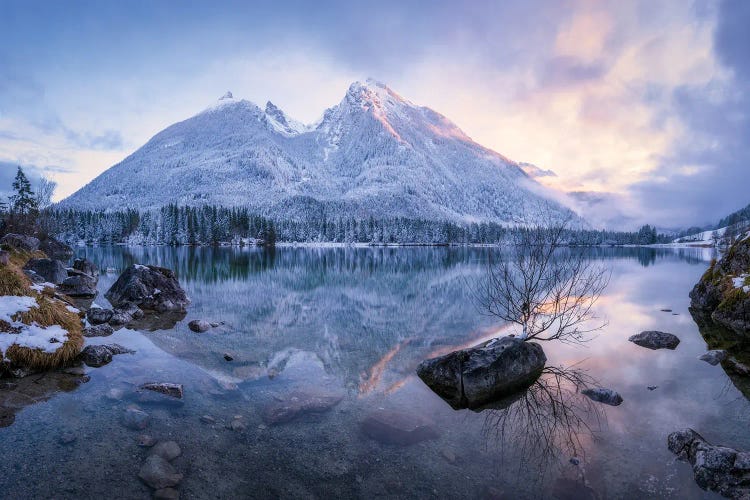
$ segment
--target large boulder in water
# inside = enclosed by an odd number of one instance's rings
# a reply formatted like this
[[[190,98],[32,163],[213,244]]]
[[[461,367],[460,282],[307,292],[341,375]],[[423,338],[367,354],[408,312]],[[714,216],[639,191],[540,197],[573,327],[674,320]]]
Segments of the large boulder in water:
[[[745,337],[750,338],[750,237],[737,241],[720,260],[712,262],[710,266],[690,293],[692,315],[701,314]]]
[[[56,285],[61,283],[69,276],[65,267],[61,261],[45,258],[37,258],[35,259],[30,259],[24,266],[23,270],[29,270],[34,272],[48,282]]]
[[[130,303],[137,305],[141,310],[158,312],[175,311],[183,311],[190,302],[180,285],[175,275],[171,270],[160,267],[135,264],[128,267],[106,293],[106,298],[116,307]]]
[[[742,452],[728,447],[713,445],[707,442],[702,436],[692,429],[687,428],[670,434],[667,442],[669,450],[676,454],[679,459],[687,461],[693,466],[694,477],[697,484],[703,489],[717,492],[726,497],[733,498],[750,498],[750,452]]]
[[[546,362],[546,357],[540,345],[511,337],[504,337],[473,348],[458,350],[443,356],[423,361],[417,368],[417,374],[431,389],[449,403],[454,409],[465,408],[477,408],[502,398],[507,397],[533,384],[541,374]]]
[[[627,338],[629,341],[634,343],[639,346],[654,350],[661,349],[667,349],[674,350],[679,345],[680,341],[678,337],[669,333],[657,331],[645,331]]]

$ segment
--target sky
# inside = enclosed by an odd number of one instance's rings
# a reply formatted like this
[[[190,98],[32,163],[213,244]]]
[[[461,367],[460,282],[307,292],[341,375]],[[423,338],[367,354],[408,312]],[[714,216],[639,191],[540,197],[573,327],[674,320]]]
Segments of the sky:
[[[67,196],[140,147],[163,128],[198,113],[228,91],[262,105],[269,99],[297,120],[312,122],[341,99],[351,82],[371,77],[384,82],[407,99],[445,114],[476,141],[516,161],[530,163],[556,174],[538,179],[556,190],[588,193],[586,198],[600,200],[596,212],[627,227],[646,222],[668,228],[708,224],[750,203],[747,140],[750,127],[750,1],[629,0],[379,1],[167,1],[73,1],[0,0],[0,193],[9,186],[18,164],[34,178],[44,175],[58,182],[57,200]]]

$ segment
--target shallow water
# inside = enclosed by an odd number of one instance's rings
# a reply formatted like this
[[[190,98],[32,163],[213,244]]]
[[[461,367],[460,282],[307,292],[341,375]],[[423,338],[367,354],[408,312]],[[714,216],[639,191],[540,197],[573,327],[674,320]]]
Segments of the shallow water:
[[[612,269],[612,279],[596,310],[609,324],[583,346],[544,343],[549,366],[580,370],[600,385],[618,390],[625,402],[617,407],[591,404],[564,384],[558,391],[553,373],[545,374],[540,385],[503,410],[454,411],[413,374],[420,360],[508,331],[505,326],[479,313],[469,289],[484,271],[489,250],[433,248],[371,249],[277,249],[272,255],[255,249],[217,248],[79,248],[79,252],[101,266],[120,270],[134,262],[174,268],[192,301],[187,316],[169,330],[119,330],[111,337],[88,340],[93,343],[119,343],[137,351],[98,369],[86,368],[90,381],[76,385],[76,377],[61,375],[24,380],[25,387],[0,387],[19,394],[5,405],[13,408],[0,431],[0,498],[148,498],[152,491],[136,477],[149,450],[137,446],[140,433],[177,441],[184,452],[173,464],[185,477],[179,487],[182,498],[438,497],[443,498],[580,498],[592,491],[601,498],[712,498],[695,485],[689,465],[677,461],[666,447],[666,436],[689,425],[711,441],[750,450],[750,404],[721,368],[696,359],[707,347],[687,309],[689,290],[707,267],[711,254],[699,249],[596,249],[590,255]],[[428,420],[434,432],[431,438],[411,445],[384,443],[363,432],[363,421],[379,407]],[[273,423],[267,411],[291,396],[320,393],[343,396],[329,411],[305,413],[289,422]],[[134,388],[148,381],[184,383],[184,404],[143,401]],[[649,351],[626,340],[643,329],[673,332],[682,340],[676,351]],[[125,407],[136,403],[152,416],[146,431],[129,430],[120,423]],[[194,334],[186,326],[196,317],[225,323],[205,334]],[[97,304],[107,305],[103,295],[118,274],[102,274]],[[227,428],[237,415],[245,429]],[[215,418],[215,424],[201,422],[204,414]],[[62,444],[62,435],[76,437],[72,443]]]

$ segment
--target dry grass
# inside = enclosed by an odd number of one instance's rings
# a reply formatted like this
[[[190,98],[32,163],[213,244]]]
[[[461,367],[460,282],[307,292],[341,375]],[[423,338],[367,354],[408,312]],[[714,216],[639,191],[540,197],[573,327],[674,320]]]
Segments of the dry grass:
[[[66,365],[72,362],[82,349],[84,342],[80,317],[75,313],[68,310],[65,302],[49,296],[49,292],[38,293],[30,288],[31,282],[22,272],[21,268],[29,258],[38,258],[42,252],[27,253],[13,251],[10,256],[10,264],[6,266],[0,266],[0,295],[30,296],[36,298],[37,306],[26,312],[17,314],[14,319],[25,324],[35,323],[41,326],[59,325],[68,332],[68,338],[55,353],[47,353],[40,350],[12,345],[4,356],[14,364],[27,367],[31,369],[49,369]],[[12,329],[8,323],[0,322],[0,334],[11,334]]]

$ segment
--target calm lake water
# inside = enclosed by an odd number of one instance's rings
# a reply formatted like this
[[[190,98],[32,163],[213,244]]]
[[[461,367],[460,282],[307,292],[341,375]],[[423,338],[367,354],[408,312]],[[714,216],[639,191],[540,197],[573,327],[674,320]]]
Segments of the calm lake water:
[[[710,253],[700,249],[595,249],[590,255],[612,269],[612,279],[596,310],[609,324],[583,346],[543,343],[551,370],[527,394],[507,407],[478,412],[453,410],[414,375],[421,360],[486,339],[508,328],[478,311],[469,288],[486,270],[488,249],[409,248],[393,249],[340,249],[278,248],[272,255],[255,249],[219,248],[81,248],[77,250],[101,267],[121,270],[131,263],[162,265],[174,269],[192,301],[186,317],[169,330],[120,330],[108,338],[88,339],[89,343],[119,343],[137,352],[118,356],[104,368],[86,368],[90,381],[78,384],[67,375],[30,377],[17,386],[0,386],[19,395],[6,404],[5,427],[0,427],[0,498],[149,498],[152,492],[136,476],[148,452],[136,442],[141,433],[178,442],[184,452],[173,464],[185,477],[179,487],[181,498],[714,498],[695,485],[690,466],[677,460],[666,448],[666,435],[685,426],[694,428],[710,441],[750,450],[750,404],[722,369],[696,359],[707,347],[688,311],[688,292],[707,267]],[[434,431],[431,438],[414,444],[392,444],[366,433],[368,415],[382,409],[425,421]],[[275,423],[266,416],[279,402],[321,392],[343,398],[326,412],[307,412],[288,422]],[[570,389],[564,378],[582,372],[599,385],[617,390],[625,400],[618,408],[591,403]],[[149,381],[182,383],[186,387],[183,405],[142,400],[135,387]],[[627,342],[628,337],[646,329],[675,333],[682,341],[676,350],[651,351]],[[136,403],[152,416],[146,431],[129,430],[120,423],[126,407]],[[187,321],[200,318],[225,324],[201,335],[189,331]],[[108,305],[103,296],[118,274],[101,275],[97,304]]]

